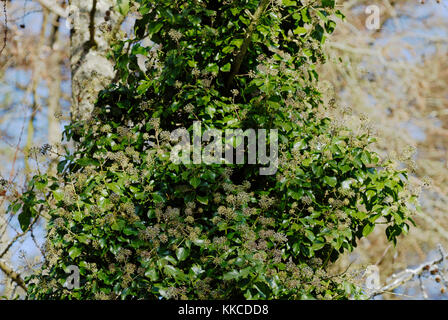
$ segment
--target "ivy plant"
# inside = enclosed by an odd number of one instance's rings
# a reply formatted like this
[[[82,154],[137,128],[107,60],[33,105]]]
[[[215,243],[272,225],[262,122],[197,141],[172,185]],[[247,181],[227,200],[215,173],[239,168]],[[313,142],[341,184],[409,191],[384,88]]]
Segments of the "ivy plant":
[[[110,56],[116,63],[117,81],[99,94],[95,109],[89,120],[72,122],[66,129],[65,138],[76,142],[76,149],[59,163],[57,176],[38,175],[32,180],[27,193],[9,208],[20,215],[21,227],[25,229],[42,210],[49,214],[46,259],[42,269],[28,279],[30,299],[343,299],[362,296],[348,277],[331,275],[326,270],[341,255],[354,249],[358,240],[370,234],[378,223],[387,224],[386,237],[393,243],[409,229],[411,221],[408,207],[416,198],[407,192],[407,172],[395,169],[370,149],[375,140],[366,130],[355,133],[328,117],[322,93],[317,89],[319,82],[316,66],[326,61],[321,46],[343,16],[335,7],[335,1],[247,0],[135,0],[126,11],[138,12],[133,37],[115,44]],[[278,129],[278,170],[273,175],[260,175],[260,165],[238,164],[186,164],[170,161],[173,144],[169,134],[180,127],[192,134],[194,121],[200,121],[203,129]],[[80,267],[81,287],[71,290],[63,286],[68,276],[66,268],[72,265]]]

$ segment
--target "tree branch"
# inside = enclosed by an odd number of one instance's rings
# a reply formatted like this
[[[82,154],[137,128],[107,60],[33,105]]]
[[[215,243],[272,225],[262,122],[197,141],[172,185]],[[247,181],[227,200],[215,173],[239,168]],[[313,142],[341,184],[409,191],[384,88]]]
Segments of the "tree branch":
[[[14,237],[0,254],[0,259],[4,257],[9,250],[19,239],[27,234],[38,220],[39,216],[38,215],[28,227],[26,230],[19,234],[18,234]]]
[[[24,281],[19,274],[18,274],[7,265],[4,262],[0,261],[0,270],[2,270],[6,275],[7,276],[19,286],[26,291],[27,289],[26,285]]]
[[[65,9],[60,6],[55,0],[37,0],[38,3],[42,5],[41,6],[58,15],[61,17],[66,18],[68,17],[68,15]]]
[[[401,272],[392,276],[393,280],[389,283],[377,290],[371,293],[368,299],[371,299],[381,294],[390,292],[404,284],[412,279],[415,275],[421,275],[425,271],[432,266],[437,265],[441,263],[448,257],[445,252],[442,246],[439,244],[438,248],[440,253],[440,257],[429,262],[424,263],[413,269],[408,268]]]
[[[230,75],[229,75],[227,80],[226,85],[229,88],[231,85],[235,76],[237,75],[239,71],[249,46],[251,42],[252,35],[255,29],[262,14],[266,9],[270,2],[270,0],[261,0],[261,1],[257,9],[252,18],[251,24],[250,24],[246,33],[246,36],[242,45],[238,53],[232,66]]]

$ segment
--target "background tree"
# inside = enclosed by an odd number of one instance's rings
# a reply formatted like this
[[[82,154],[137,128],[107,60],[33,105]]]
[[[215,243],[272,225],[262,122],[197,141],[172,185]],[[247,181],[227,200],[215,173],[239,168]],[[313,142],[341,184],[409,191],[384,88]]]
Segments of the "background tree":
[[[401,1],[380,1],[376,3],[365,1],[346,1],[342,9],[347,15],[346,23],[341,23],[334,34],[326,44],[326,51],[333,63],[328,63],[320,69],[322,84],[328,99],[334,97],[336,106],[352,106],[353,117],[346,123],[355,129],[359,124],[358,116],[364,114],[378,138],[375,148],[382,156],[390,157],[409,169],[411,182],[415,190],[421,190],[420,195],[422,210],[417,212],[415,218],[418,226],[409,236],[402,239],[396,249],[381,238],[382,228],[378,228],[367,238],[361,241],[354,253],[340,260],[338,271],[346,270],[351,263],[352,269],[374,263],[379,267],[383,285],[389,276],[411,265],[419,265],[440,257],[438,244],[448,247],[447,238],[446,203],[447,199],[446,114],[447,97],[445,64],[447,51],[447,34],[446,21],[448,10],[446,2],[429,1],[424,4]],[[435,275],[426,272],[412,278],[407,288],[399,291],[409,296],[443,298],[447,283],[443,281],[435,282]],[[381,12],[381,30],[368,30],[365,25],[366,18],[365,7],[376,4]],[[387,297],[402,298],[396,294]],[[342,107],[338,112],[344,112]]]
[[[6,283],[5,294],[9,297],[22,292],[25,287],[22,274],[30,271],[40,259],[33,260],[41,256],[39,238],[43,224],[37,217],[26,232],[21,231],[17,216],[5,213],[5,209],[12,199],[20,195],[23,186],[37,168],[35,160],[41,150],[44,153],[48,152],[50,144],[56,153],[60,144],[62,113],[68,105],[66,101],[69,94],[62,88],[69,78],[64,69],[67,57],[64,47],[64,36],[60,37],[59,18],[51,12],[28,1],[24,2],[15,1],[11,2],[2,1],[2,30],[4,47],[0,60],[2,85],[1,90],[1,118],[0,136],[2,148],[0,154],[2,166],[0,170],[1,182],[0,210],[2,243],[0,247],[0,266],[2,277]],[[54,173],[57,161],[53,156],[40,162],[40,169],[50,168]],[[36,19],[29,13],[39,13],[41,20]],[[53,93],[48,95],[48,90]]]
[[[36,217],[27,232],[20,231],[20,222],[17,215],[5,213],[7,207],[12,199],[20,195],[24,190],[23,186],[36,171],[55,174],[59,155],[64,153],[64,148],[71,145],[62,145],[62,126],[73,117],[80,117],[88,112],[92,98],[113,76],[111,64],[104,59],[107,41],[113,41],[114,37],[120,30],[120,15],[114,1],[82,1],[69,3],[65,1],[43,0],[36,1],[27,0],[23,1],[2,1],[2,53],[0,59],[0,65],[2,77],[0,130],[2,166],[1,171],[0,203],[1,222],[0,269],[5,277],[7,296],[22,292],[20,286],[24,290],[23,275],[29,273],[41,260],[42,233],[45,223],[42,217]],[[95,59],[102,68],[90,69]],[[72,97],[72,91],[77,94]]]

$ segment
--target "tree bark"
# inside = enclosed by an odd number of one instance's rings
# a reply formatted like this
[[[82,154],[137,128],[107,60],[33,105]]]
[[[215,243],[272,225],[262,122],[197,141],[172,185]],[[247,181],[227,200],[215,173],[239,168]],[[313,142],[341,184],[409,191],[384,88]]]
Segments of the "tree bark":
[[[61,54],[59,49],[55,49],[55,44],[58,48],[59,34],[59,29],[60,17],[56,16],[53,22],[53,28],[50,37],[49,47],[53,49],[49,61],[49,71],[48,88],[51,93],[48,98],[48,113],[47,117],[48,125],[48,141],[54,150],[54,151],[58,151],[58,147],[62,140],[62,134],[59,114],[61,111],[60,103],[62,96],[61,86],[62,82],[62,72],[61,68],[62,62]],[[51,153],[49,154],[50,160],[49,169],[49,173],[54,174],[57,172],[58,155]]]
[[[71,113],[72,121],[84,120],[89,118],[94,106],[95,101],[99,92],[110,84],[115,75],[113,62],[108,60],[106,56],[110,47],[110,43],[113,38],[113,32],[119,29],[117,25],[121,23],[122,18],[115,8],[117,1],[111,0],[71,0],[69,7],[69,16],[67,21],[70,23],[71,31],[70,37],[71,41],[70,52],[71,73],[72,77],[72,100]]]

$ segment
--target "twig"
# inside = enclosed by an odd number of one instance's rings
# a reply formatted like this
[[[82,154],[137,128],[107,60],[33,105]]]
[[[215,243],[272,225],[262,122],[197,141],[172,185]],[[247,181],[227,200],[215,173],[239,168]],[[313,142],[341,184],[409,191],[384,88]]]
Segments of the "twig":
[[[0,270],[2,270],[10,279],[16,283],[23,289],[26,291],[27,289],[26,285],[24,281],[19,274],[18,274],[7,265],[4,262],[0,261]]]
[[[423,282],[421,275],[419,275],[419,279],[420,289],[422,292],[423,297],[426,301],[429,298],[424,285]]]
[[[65,9],[60,6],[56,1],[48,0],[37,0],[38,3],[42,5],[42,7],[43,7],[56,14],[64,18],[66,18],[69,16],[68,15]]]
[[[20,238],[26,235],[28,232],[37,221],[39,217],[38,215],[28,227],[26,230],[21,233],[16,235],[5,248],[0,255],[0,259],[4,257],[5,255],[16,241]]]
[[[382,255],[375,264],[377,266],[379,266],[381,264],[388,252],[391,247],[391,245],[390,246],[389,244],[385,250]]]
[[[391,277],[396,279],[382,287],[378,290],[370,294],[369,299],[373,298],[384,293],[390,292],[399,287],[405,283],[409,281],[415,276],[421,275],[424,271],[428,269],[428,267],[439,264],[444,261],[447,257],[443,249],[444,248],[440,249],[442,245],[439,245],[439,250],[441,253],[440,257],[429,262],[424,263],[413,269],[408,269],[408,268],[401,272]]]

